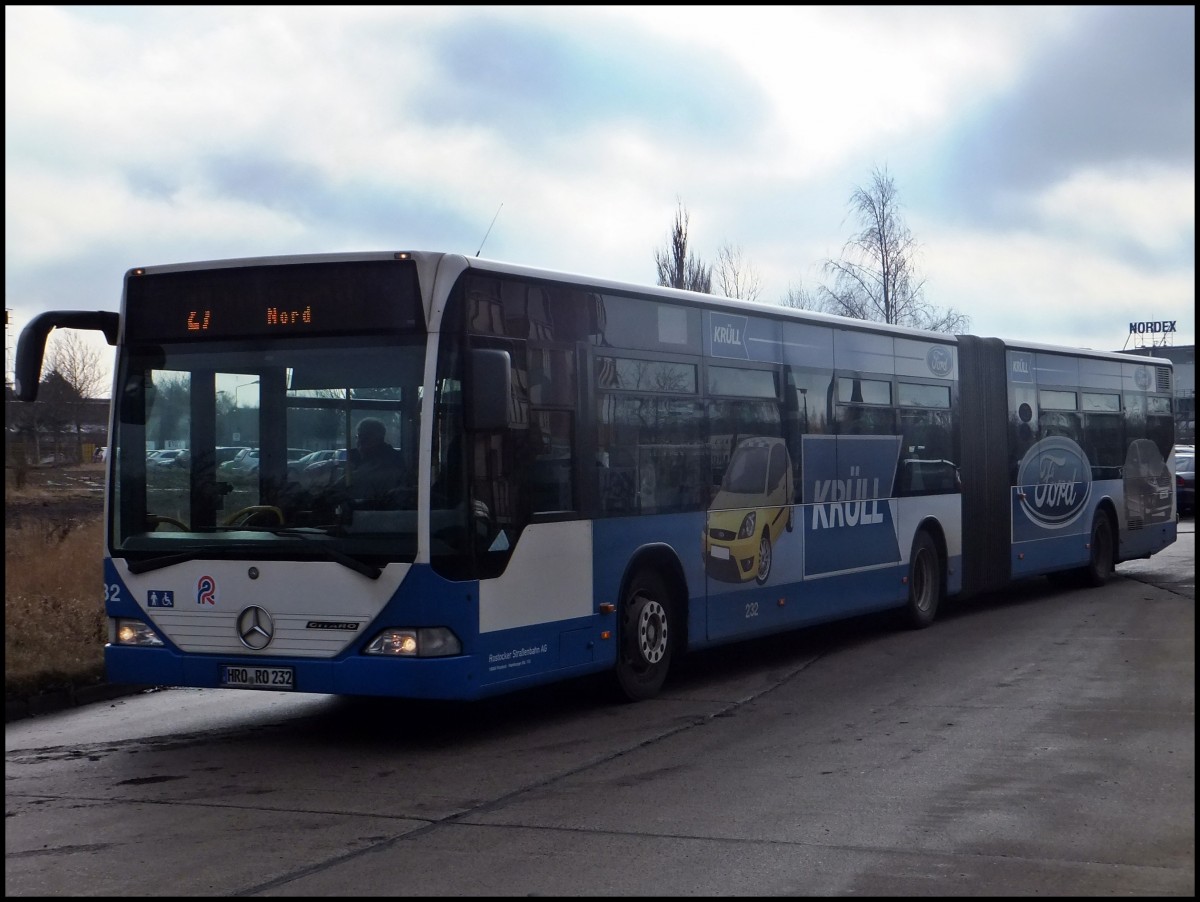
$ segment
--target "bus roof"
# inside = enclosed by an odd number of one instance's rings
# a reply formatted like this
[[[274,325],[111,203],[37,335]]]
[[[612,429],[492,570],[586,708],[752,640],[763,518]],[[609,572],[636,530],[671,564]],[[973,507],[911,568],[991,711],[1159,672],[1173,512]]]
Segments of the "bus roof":
[[[592,288],[626,294],[648,295],[714,309],[726,310],[735,309],[747,314],[764,314],[822,325],[955,343],[958,335],[872,321],[757,301],[750,301],[655,285],[631,283],[603,277],[446,252],[414,250],[388,250],[266,256],[220,259],[132,268],[129,273],[161,273],[193,270],[312,263],[413,259],[423,278],[431,278],[436,273],[456,276],[467,269],[573,284],[583,283]],[[1172,366],[1172,362],[1165,358],[1004,338],[996,336],[1007,348],[1052,353],[1067,353],[1127,362],[1135,356],[1144,364]]]

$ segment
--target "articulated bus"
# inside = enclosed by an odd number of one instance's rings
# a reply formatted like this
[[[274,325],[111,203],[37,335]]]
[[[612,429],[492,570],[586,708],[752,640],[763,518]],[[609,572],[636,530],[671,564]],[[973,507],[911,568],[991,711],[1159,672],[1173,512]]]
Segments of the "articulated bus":
[[[659,694],[672,663],[687,651],[890,609],[914,628],[928,627],[944,603],[1036,576],[1081,585],[1102,585],[1120,561],[1148,557],[1174,542],[1172,366],[1168,360],[902,328],[664,288],[644,287],[450,254],[405,251],[244,259],[130,269],[119,312],[66,310],[36,316],[21,333],[16,364],[18,398],[35,400],[47,335],[56,327],[101,330],[116,349],[105,511],[104,598],[108,620],[107,676],[120,683],[468,700],[589,674],[607,673],[621,696],[636,701]],[[373,498],[355,497],[354,436],[365,418],[381,421],[398,466],[396,488]],[[187,449],[162,461],[149,456],[161,448]]]

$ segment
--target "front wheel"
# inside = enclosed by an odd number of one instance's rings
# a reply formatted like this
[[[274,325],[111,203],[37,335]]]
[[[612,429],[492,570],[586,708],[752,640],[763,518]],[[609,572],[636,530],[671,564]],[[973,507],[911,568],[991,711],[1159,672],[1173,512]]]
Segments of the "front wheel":
[[[929,627],[934,621],[941,598],[942,587],[940,554],[934,541],[926,531],[919,531],[914,539],[910,562],[908,581],[908,598],[906,610],[907,623],[914,629]]]
[[[656,571],[642,570],[635,574],[622,602],[616,671],[617,683],[625,698],[631,701],[645,700],[656,696],[665,681],[671,661],[674,642],[670,596],[664,581]]]

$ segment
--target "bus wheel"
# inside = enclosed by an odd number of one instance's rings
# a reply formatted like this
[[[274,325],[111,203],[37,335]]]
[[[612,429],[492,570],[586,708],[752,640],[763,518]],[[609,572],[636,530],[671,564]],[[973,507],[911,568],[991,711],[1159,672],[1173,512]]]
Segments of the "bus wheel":
[[[1114,540],[1110,521],[1107,515],[1101,511],[1097,511],[1091,528],[1090,555],[1089,563],[1078,573],[1084,586],[1097,587],[1104,585],[1114,570],[1115,562]]]
[[[654,570],[641,570],[634,575],[622,604],[616,677],[620,689],[626,699],[636,702],[652,698],[659,692],[665,680],[671,660],[673,647],[669,593],[661,577]]]
[[[906,610],[906,619],[912,628],[918,629],[930,626],[935,619],[941,596],[941,561],[936,545],[928,533],[923,530],[916,534],[911,552],[908,582],[908,598]]]
[[[763,585],[767,582],[772,566],[772,548],[768,528],[764,527],[760,543],[758,555],[758,565],[755,578],[758,585]]]

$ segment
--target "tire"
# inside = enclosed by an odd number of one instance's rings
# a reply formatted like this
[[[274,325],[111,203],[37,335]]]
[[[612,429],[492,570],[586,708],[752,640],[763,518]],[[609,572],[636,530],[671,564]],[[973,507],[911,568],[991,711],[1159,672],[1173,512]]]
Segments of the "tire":
[[[934,622],[941,599],[942,589],[942,563],[936,544],[927,531],[920,530],[914,538],[910,560],[908,580],[908,598],[905,610],[905,620],[912,629],[924,629]]]
[[[1115,546],[1111,523],[1107,515],[1100,511],[1096,512],[1091,529],[1090,552],[1090,559],[1088,564],[1078,572],[1081,584],[1087,587],[1099,587],[1106,583],[1115,569]]]
[[[768,527],[764,527],[760,542],[758,557],[758,566],[755,576],[756,583],[761,586],[767,582],[772,567],[773,553]]]
[[[657,572],[649,569],[636,572],[630,582],[621,606],[618,640],[618,654],[615,676],[621,694],[627,701],[641,701],[655,697],[664,683],[669,669],[675,644],[674,611],[666,584]]]

